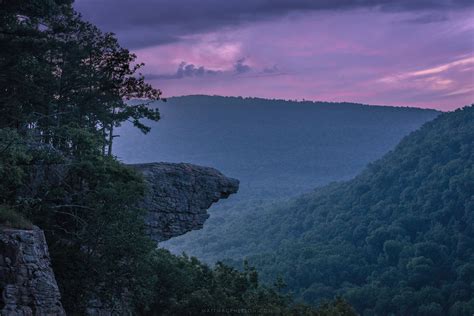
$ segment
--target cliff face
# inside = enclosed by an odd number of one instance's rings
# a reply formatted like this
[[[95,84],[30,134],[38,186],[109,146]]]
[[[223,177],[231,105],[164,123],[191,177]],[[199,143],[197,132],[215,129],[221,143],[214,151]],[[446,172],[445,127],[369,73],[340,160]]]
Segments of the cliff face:
[[[60,293],[52,270],[50,264],[50,260],[46,241],[43,232],[37,228],[30,230],[6,229],[0,229],[0,315],[7,315],[23,316],[32,315],[66,315],[60,301]]]
[[[158,242],[180,235],[192,230],[201,229],[209,216],[206,210],[214,203],[238,191],[239,184],[238,180],[226,177],[218,171],[212,168],[204,167],[183,163],[178,164],[172,163],[151,163],[147,164],[130,165],[143,174],[148,185],[148,192],[141,206],[148,211],[146,222],[151,238]]]

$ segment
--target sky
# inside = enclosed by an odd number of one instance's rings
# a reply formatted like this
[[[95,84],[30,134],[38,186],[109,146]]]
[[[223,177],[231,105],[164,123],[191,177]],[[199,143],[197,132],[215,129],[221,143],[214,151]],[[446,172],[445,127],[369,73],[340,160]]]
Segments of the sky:
[[[104,31],[115,33],[122,45],[137,54],[139,61],[146,64],[143,72],[150,83],[162,90],[165,97],[195,94],[262,97],[268,98],[321,101],[345,101],[369,104],[422,107],[449,110],[474,103],[474,1],[458,0],[257,0],[76,0],[75,6],[85,19],[97,25]]]

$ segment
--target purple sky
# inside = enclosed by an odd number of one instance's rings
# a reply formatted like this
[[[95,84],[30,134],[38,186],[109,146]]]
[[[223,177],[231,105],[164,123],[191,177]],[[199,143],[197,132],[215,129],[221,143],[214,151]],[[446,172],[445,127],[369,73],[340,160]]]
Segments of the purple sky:
[[[362,103],[426,107],[448,110],[474,103],[474,5],[474,1],[454,0],[403,0],[399,1],[377,0],[323,0],[319,1],[297,0],[76,0],[76,7],[86,18],[104,30],[116,33],[122,44],[132,49],[147,66],[144,71],[150,82],[167,96],[198,94],[236,95],[272,98],[358,102]]]

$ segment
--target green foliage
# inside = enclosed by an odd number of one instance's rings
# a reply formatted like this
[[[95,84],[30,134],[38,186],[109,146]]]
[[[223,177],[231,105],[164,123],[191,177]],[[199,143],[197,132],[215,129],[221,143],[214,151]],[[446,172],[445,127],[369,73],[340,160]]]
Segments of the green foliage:
[[[0,180],[0,204],[6,204],[14,202],[17,189],[24,179],[25,175],[22,165],[28,164],[31,158],[27,151],[25,142],[18,134],[15,130],[9,129],[0,129]]]
[[[33,218],[41,227],[59,227],[56,231],[48,237],[53,264],[63,295],[63,301],[69,310],[83,310],[91,299],[99,299],[108,306],[114,306],[123,300],[124,288],[129,290],[133,300],[136,294],[141,299],[147,285],[147,257],[154,247],[152,242],[145,236],[144,232],[142,212],[135,206],[137,199],[143,196],[144,186],[142,179],[131,170],[109,157],[93,156],[76,161],[69,171],[67,176],[60,186],[56,187],[40,198],[40,202],[32,207],[35,211]]]
[[[143,233],[143,214],[136,206],[138,199],[143,196],[144,184],[140,177],[111,157],[114,129],[125,121],[130,121],[143,132],[149,131],[141,119],[159,120],[158,109],[148,107],[148,102],[160,99],[161,92],[147,84],[139,71],[143,64],[134,64],[135,56],[120,46],[112,34],[103,33],[94,26],[81,20],[72,7],[72,1],[65,0],[15,1],[2,1],[0,15],[0,147],[0,199],[2,223],[17,226],[27,226],[26,217],[45,231],[66,308],[74,312],[83,310],[90,300],[99,298],[105,306],[113,306],[123,298],[125,290],[131,291],[130,299],[145,298],[147,257],[154,247]],[[125,102],[133,98],[139,100],[132,105]]]
[[[63,130],[69,128],[86,128],[100,136],[102,153],[111,155],[114,128],[126,121],[130,121],[143,132],[148,132],[148,127],[142,123],[142,119],[159,120],[159,113],[157,109],[149,107],[148,102],[161,99],[161,92],[147,84],[139,71],[143,64],[134,64],[136,56],[120,46],[112,34],[103,33],[93,25],[83,21],[73,10],[69,0],[47,0],[37,1],[34,5],[29,1],[9,1],[3,1],[0,16],[0,45],[4,48],[0,53],[0,92],[0,128],[8,127],[17,129],[20,134],[25,135],[33,129],[37,141],[53,145],[57,149],[67,151],[74,147],[74,143]],[[133,98],[141,101],[131,105],[125,102]]]
[[[369,165],[364,172],[350,181],[328,185],[298,198],[273,204],[265,203],[253,208],[250,203],[244,217],[245,221],[234,223],[239,234],[222,235],[205,250],[212,255],[224,250],[226,254],[233,253],[234,259],[244,256],[260,273],[264,282],[269,283],[281,275],[290,291],[308,303],[317,304],[325,299],[340,295],[356,308],[359,313],[370,315],[405,314],[451,314],[470,315],[473,311],[470,301],[474,295],[472,265],[474,257],[474,107],[470,106],[451,113],[445,113],[402,140],[396,148],[381,159]],[[238,261],[227,260],[228,264],[240,266]]]
[[[318,315],[323,316],[345,316],[356,315],[356,312],[354,310],[346,301],[339,297],[336,300],[322,303],[320,307],[319,308]]]
[[[5,206],[0,205],[0,225],[3,226],[12,228],[27,229],[31,229],[34,227],[33,226],[30,221],[24,218],[24,216],[13,210]]]
[[[218,262],[213,270],[196,259],[197,258],[184,256],[179,257],[172,255],[167,250],[159,249],[153,256],[153,276],[157,278],[154,287],[154,298],[153,303],[140,311],[141,315],[199,315],[203,314],[218,315],[223,313],[240,314],[301,315],[312,315],[331,316],[356,315],[351,307],[341,299],[323,304],[318,310],[301,304],[292,304],[289,296],[280,295],[278,288],[270,288],[261,286],[259,282],[258,273],[246,264],[242,272]]]
[[[143,196],[145,188],[142,177],[116,160],[112,157],[102,155],[100,148],[100,138],[90,129],[69,126],[61,130],[63,134],[75,144],[66,152],[58,151],[50,145],[39,143],[29,136],[22,136],[13,129],[0,129],[0,199],[0,223],[4,226],[26,229],[32,229],[31,221],[45,231],[55,272],[62,294],[63,302],[68,311],[83,311],[91,300],[100,299],[104,306],[112,307],[122,303],[125,289],[130,290],[129,300],[146,300],[149,286],[150,263],[147,259],[154,249],[154,243],[147,238],[143,232],[143,212],[136,207],[137,201]]]

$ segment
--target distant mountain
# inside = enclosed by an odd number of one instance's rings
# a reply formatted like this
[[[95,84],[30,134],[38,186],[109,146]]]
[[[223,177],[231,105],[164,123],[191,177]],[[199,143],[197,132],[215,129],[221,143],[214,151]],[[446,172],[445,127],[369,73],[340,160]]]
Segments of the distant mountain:
[[[398,142],[402,137],[438,115],[438,111],[409,108],[373,106],[349,103],[300,102],[251,98],[207,96],[187,96],[168,99],[167,103],[157,103],[162,115],[162,121],[151,124],[153,128],[150,134],[143,136],[136,130],[124,125],[118,132],[121,136],[115,142],[115,152],[124,162],[135,163],[160,161],[175,162],[187,162],[215,167],[227,175],[241,180],[241,190],[234,200],[256,197],[272,198],[298,194],[335,180],[348,179],[361,170],[367,163],[380,157]]]
[[[123,127],[117,132],[122,135],[115,140],[115,153],[126,162],[133,163],[161,161],[176,162],[189,162],[218,168],[227,176],[238,178],[241,182],[239,192],[228,200],[219,202],[210,210],[211,216],[202,230],[191,232],[162,244],[177,253],[186,252],[208,262],[230,257],[239,258],[249,253],[243,251],[239,225],[249,219],[251,214],[268,203],[298,195],[330,182],[352,178],[370,162],[380,157],[396,145],[402,137],[439,115],[438,111],[396,107],[372,106],[348,103],[300,102],[251,98],[204,96],[189,96],[169,99],[167,103],[158,103],[163,119],[157,123],[151,123],[152,132],[145,136],[128,126]]]
[[[350,181],[332,184],[278,206],[262,209],[247,210],[247,219],[234,223],[237,228],[218,237],[224,250],[229,240],[236,241],[235,230],[239,231],[238,246],[241,252],[256,254],[247,258],[268,280],[281,275],[291,291],[307,302],[313,303],[341,294],[363,315],[473,315],[474,308],[474,105],[451,113],[443,114],[403,139],[395,149],[367,167],[360,175]]]

